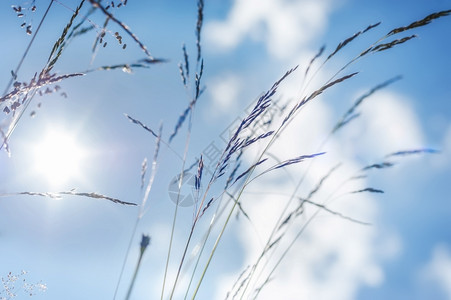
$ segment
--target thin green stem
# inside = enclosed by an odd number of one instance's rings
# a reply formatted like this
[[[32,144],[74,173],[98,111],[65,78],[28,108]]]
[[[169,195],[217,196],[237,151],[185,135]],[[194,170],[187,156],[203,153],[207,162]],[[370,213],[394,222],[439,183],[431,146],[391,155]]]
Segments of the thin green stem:
[[[169,265],[170,258],[172,250],[173,241],[176,223],[178,213],[178,209],[180,198],[181,188],[183,181],[185,164],[190,142],[191,133],[192,115],[194,111],[194,106],[193,106],[189,115],[188,128],[187,134],[185,142],[185,147],[182,164],[179,182],[178,189],[177,199],[175,208],[171,230],[171,235],[170,237],[168,253],[165,266],[165,270],[163,278],[163,284],[161,294],[161,300],[163,299]],[[174,292],[176,286],[179,273],[178,273],[175,280],[173,288],[171,294],[171,299]],[[190,241],[192,233],[190,235],[188,241]],[[179,271],[180,273],[181,266],[180,264]],[[192,231],[195,229],[192,227]]]
[[[140,253],[140,254],[132,279],[131,283],[126,296],[125,299],[125,300],[129,300],[129,299],[131,295],[132,290],[134,286],[134,284],[136,280],[137,274],[139,270],[140,266],[144,251],[142,249]]]

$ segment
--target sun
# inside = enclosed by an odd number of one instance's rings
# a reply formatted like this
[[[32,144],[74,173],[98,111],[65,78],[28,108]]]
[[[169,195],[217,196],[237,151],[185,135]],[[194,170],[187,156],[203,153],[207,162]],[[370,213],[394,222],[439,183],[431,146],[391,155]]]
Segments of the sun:
[[[38,176],[42,176],[51,187],[58,187],[72,180],[79,179],[82,174],[82,166],[86,157],[86,152],[83,146],[78,141],[75,135],[69,132],[60,130],[50,130],[45,135],[43,139],[33,146],[34,171]]]

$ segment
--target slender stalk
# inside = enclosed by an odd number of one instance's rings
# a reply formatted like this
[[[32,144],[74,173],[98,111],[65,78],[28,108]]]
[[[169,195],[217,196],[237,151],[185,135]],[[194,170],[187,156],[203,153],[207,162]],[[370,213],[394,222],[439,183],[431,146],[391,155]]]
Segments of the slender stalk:
[[[134,274],[132,278],[132,281],[129,287],[127,294],[125,298],[127,300],[129,300],[133,288],[141,262],[142,258],[142,253],[141,253],[138,260],[137,264],[135,268]]]
[[[150,237],[146,235],[143,235],[142,238],[140,251],[140,255],[138,259],[138,260],[131,283],[128,290],[125,300],[129,300],[130,297],[136,280],[137,274],[139,270],[144,253],[148,246],[150,242]]]
[[[191,299],[195,299],[201,284],[208,268],[215,252],[218,245],[224,233],[228,223],[233,213],[235,208],[237,205],[238,201],[235,201],[228,215],[224,225],[221,230],[221,231],[214,245],[209,257],[206,265],[202,273],[198,283]],[[243,190],[241,190],[240,192],[240,196],[241,194]]]
[[[115,300],[117,296],[118,290],[120,285],[127,261],[129,253],[131,249],[136,232],[138,224],[140,219],[138,217],[135,222],[135,224],[132,230],[132,234],[129,241],[124,259],[119,276],[118,281],[117,281],[113,297],[113,300]],[[134,277],[136,277],[137,270],[135,270],[135,273]],[[139,265],[139,260],[138,263]]]
[[[178,189],[177,199],[175,208],[174,213],[171,231],[171,235],[170,237],[168,253],[166,261],[165,270],[163,278],[163,282],[161,294],[161,300],[163,299],[169,265],[170,258],[171,254],[174,235],[176,222],[178,213],[178,207],[179,205],[181,188],[184,176],[184,172],[186,160],[190,142],[191,132],[192,116],[194,109],[194,105],[189,115],[189,122],[187,134],[185,142],[185,147],[182,164],[179,182]],[[171,299],[175,289],[177,282],[182,263],[183,263],[184,254],[172,290],[170,299]],[[189,244],[194,228],[192,228],[188,241]],[[187,245],[185,250],[185,254],[186,253],[188,245]]]
[[[137,229],[139,223],[144,214],[144,210],[150,194],[156,174],[157,170],[157,161],[161,139],[162,131],[162,126],[160,125],[159,135],[157,136],[154,156],[152,164],[151,174],[143,197],[140,209],[137,216],[126,252],[124,259],[114,293],[113,300],[117,299],[116,298],[119,287],[125,268],[126,264]]]

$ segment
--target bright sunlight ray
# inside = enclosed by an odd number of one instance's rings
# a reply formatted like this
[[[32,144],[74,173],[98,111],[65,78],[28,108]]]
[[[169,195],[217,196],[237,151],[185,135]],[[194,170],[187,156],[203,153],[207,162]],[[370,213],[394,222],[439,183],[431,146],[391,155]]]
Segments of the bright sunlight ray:
[[[34,161],[34,170],[36,174],[45,178],[50,186],[55,187],[59,186],[71,180],[79,178],[81,174],[81,166],[86,156],[86,152],[81,145],[77,142],[75,135],[70,132],[52,130],[47,132],[42,141],[33,147]]]

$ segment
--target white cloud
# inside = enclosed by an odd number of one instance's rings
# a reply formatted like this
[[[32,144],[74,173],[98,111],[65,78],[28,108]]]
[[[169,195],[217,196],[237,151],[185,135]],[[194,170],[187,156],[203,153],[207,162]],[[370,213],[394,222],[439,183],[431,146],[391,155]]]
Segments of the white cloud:
[[[208,110],[208,114],[211,115],[211,114],[216,115],[227,113],[235,113],[237,103],[240,92],[242,88],[241,80],[238,76],[231,73],[226,73],[218,76],[212,80],[208,84],[208,91],[210,95],[212,102]]]
[[[444,132],[444,135],[440,144],[437,149],[441,151],[440,155],[437,155],[435,159],[433,160],[431,165],[437,170],[444,170],[450,167],[451,163],[451,123],[450,123],[447,128],[446,132]]]
[[[355,156],[359,156],[362,152],[371,156],[379,157],[395,151],[420,148],[425,146],[424,141],[424,135],[418,118],[408,99],[399,94],[394,93],[390,91],[380,91],[365,102],[359,110],[363,115],[358,121],[358,126],[350,126],[345,130],[346,138],[350,140],[354,141],[347,150],[354,153]]]
[[[448,299],[451,299],[451,253],[450,249],[443,245],[437,245],[433,251],[431,260],[430,260],[422,271],[422,278],[431,281],[438,285],[446,295]]]
[[[327,22],[327,17],[332,9],[332,3],[328,0],[309,0],[289,1],[255,0],[239,1],[235,0],[225,21],[215,21],[206,24],[204,34],[207,41],[219,50],[231,50],[238,46],[242,41],[248,38],[265,43],[268,52],[278,58],[288,58],[295,54],[308,43],[318,37],[321,32],[325,29]]]
[[[375,227],[356,224],[321,210],[307,229],[294,244],[292,248],[274,274],[273,279],[261,292],[261,299],[353,299],[362,286],[378,286],[385,280],[381,264],[384,260],[391,259],[400,253],[401,240],[391,233],[381,232]],[[292,176],[299,179],[306,174],[303,186],[297,195],[305,196],[328,170],[339,161],[344,162],[335,175],[329,178],[313,200],[326,204],[329,208],[352,218],[371,223],[378,219],[378,207],[373,198],[365,195],[338,197],[345,193],[365,186],[364,182],[343,184],[345,180],[360,168],[352,158],[353,153],[348,152],[342,146],[345,141],[337,138],[332,138],[326,146],[327,154],[320,158],[316,158],[309,168],[309,162],[287,167]],[[242,202],[253,223],[253,227],[245,222],[239,227],[238,233],[246,251],[245,261],[243,267],[254,262],[262,250],[261,241],[269,236],[276,218],[286,204],[287,197],[280,194],[289,194],[294,190],[294,185],[282,169],[262,178],[260,182],[250,185],[246,190],[263,194],[244,194]],[[307,106],[284,133],[281,138],[270,151],[283,160],[302,154],[314,153],[332,125],[332,113],[329,107],[319,100]],[[280,249],[284,249],[317,208],[306,204],[305,212],[286,235],[287,242],[282,242]],[[230,287],[236,278],[228,277],[224,281],[224,286]],[[267,266],[273,265],[282,252],[278,250]],[[389,246],[389,250],[379,245]],[[262,283],[261,279],[255,287]]]
[[[380,286],[384,280],[383,262],[397,257],[402,252],[402,240],[396,234],[376,226],[366,226],[353,223],[322,210],[293,246],[274,274],[271,282],[262,291],[260,299],[353,299],[363,286]],[[297,195],[305,197],[327,171],[339,161],[342,165],[317,194],[313,200],[326,204],[328,208],[358,220],[373,223],[378,221],[378,205],[373,196],[364,194],[350,195],[345,193],[368,186],[366,181],[344,181],[362,167],[355,158],[380,158],[389,152],[425,146],[423,132],[414,109],[403,96],[389,91],[380,91],[360,107],[364,114],[338,136],[330,139],[324,148],[326,155],[315,159],[313,164],[309,167],[310,162],[287,167],[292,177],[299,179],[306,175]],[[313,54],[308,44],[320,37],[327,23],[327,17],[333,8],[332,1],[290,1],[250,0],[246,1],[234,1],[231,9],[225,20],[208,23],[205,32],[206,40],[219,50],[228,51],[237,47],[246,39],[264,43],[271,59],[285,59],[295,66],[299,61],[304,68]],[[264,194],[243,194],[242,204],[252,220],[252,226],[243,221],[236,230],[245,253],[242,268],[233,275],[223,275],[220,285],[223,289],[217,291],[216,298],[221,300],[245,267],[255,262],[262,249],[261,242],[269,236],[276,218],[286,203],[287,197],[280,194],[291,194],[295,185],[282,169],[262,177],[246,189]],[[334,125],[335,117],[331,108],[318,98],[306,106],[269,151],[281,160],[319,151],[318,147]],[[285,236],[289,242],[315,211],[315,207],[306,205],[306,211]],[[283,86],[278,93],[286,99],[293,95],[299,97],[300,86],[291,87]],[[330,70],[322,70],[309,87],[326,81],[322,74]],[[281,254],[279,249],[268,263],[265,275]],[[244,65],[237,77],[247,72]],[[285,248],[288,242],[281,242],[280,250]],[[263,276],[258,281],[254,288],[262,284]],[[302,71],[298,71],[295,76],[302,76]]]

